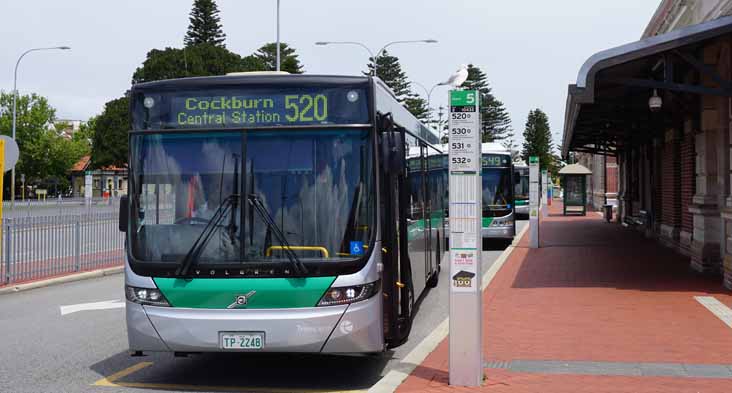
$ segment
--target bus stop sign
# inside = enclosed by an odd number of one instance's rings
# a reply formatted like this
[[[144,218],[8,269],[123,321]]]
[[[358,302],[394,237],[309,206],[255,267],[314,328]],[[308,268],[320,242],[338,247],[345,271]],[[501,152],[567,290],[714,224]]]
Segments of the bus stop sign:
[[[19,158],[19,148],[15,140],[13,140],[10,136],[4,135],[0,135],[0,139],[4,140],[4,157],[3,162],[4,172],[11,170],[16,164]]]
[[[461,386],[480,386],[483,377],[482,348],[481,251],[482,247],[481,225],[482,217],[481,156],[481,135],[478,92],[470,90],[454,90],[449,92],[449,215],[450,266],[449,323],[449,384]]]

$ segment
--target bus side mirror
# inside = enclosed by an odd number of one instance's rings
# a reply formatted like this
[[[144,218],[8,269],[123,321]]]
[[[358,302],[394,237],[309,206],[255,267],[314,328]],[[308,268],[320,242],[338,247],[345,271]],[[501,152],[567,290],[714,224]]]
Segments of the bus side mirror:
[[[388,173],[399,173],[404,169],[405,151],[404,146],[403,133],[398,131],[389,131],[381,133],[382,141],[382,157],[384,170]]]
[[[119,206],[119,230],[122,232],[127,232],[129,219],[129,200],[127,195],[125,195],[120,197]]]
[[[403,170],[405,157],[404,137],[402,132],[395,129],[395,124],[391,113],[377,114],[377,125],[381,138],[382,157],[384,170],[388,173],[398,173]]]

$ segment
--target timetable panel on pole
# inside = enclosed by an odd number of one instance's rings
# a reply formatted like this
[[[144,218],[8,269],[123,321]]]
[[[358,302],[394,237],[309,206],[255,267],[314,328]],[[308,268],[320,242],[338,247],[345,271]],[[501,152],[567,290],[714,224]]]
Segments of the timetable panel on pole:
[[[481,253],[482,243],[481,231],[482,211],[481,160],[481,134],[478,92],[469,90],[454,90],[449,92],[450,113],[449,118],[449,190],[450,288],[450,334],[449,379],[451,385],[468,386],[479,386],[483,378],[482,351]]]
[[[539,213],[541,201],[540,178],[540,164],[539,157],[535,156],[529,156],[529,182],[530,193],[529,204],[530,208],[529,221],[529,244],[530,248],[539,248]]]

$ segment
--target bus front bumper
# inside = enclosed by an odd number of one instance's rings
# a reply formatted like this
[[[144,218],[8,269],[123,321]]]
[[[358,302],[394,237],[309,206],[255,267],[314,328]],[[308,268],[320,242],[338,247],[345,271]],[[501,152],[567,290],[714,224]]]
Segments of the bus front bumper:
[[[522,215],[527,215],[528,217],[529,211],[529,205],[516,205],[515,208],[515,214]]]
[[[202,309],[144,306],[128,301],[126,311],[130,351],[177,352],[223,352],[220,341],[220,332],[264,332],[264,347],[260,350],[250,350],[256,352],[359,353],[383,351],[384,347],[380,293],[367,300],[347,305],[302,308],[233,310],[225,309]]]
[[[514,236],[514,226],[507,226],[495,227],[494,226],[488,227],[481,227],[481,234],[483,238],[487,238],[512,239]]]

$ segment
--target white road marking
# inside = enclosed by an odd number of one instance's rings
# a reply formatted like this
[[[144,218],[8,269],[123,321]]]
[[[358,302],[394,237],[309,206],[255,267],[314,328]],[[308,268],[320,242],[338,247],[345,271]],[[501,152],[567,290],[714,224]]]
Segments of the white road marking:
[[[60,306],[60,312],[62,316],[73,313],[82,311],[105,310],[110,309],[125,308],[125,303],[120,300],[110,300],[108,301],[85,303],[70,305]]]
[[[447,336],[449,332],[449,318],[446,318],[426,337],[390,371],[368,390],[369,393],[393,393],[416,367],[420,365],[426,358]],[[512,251],[528,229],[529,225],[527,224],[514,239],[513,243],[503,251],[483,276],[482,281],[481,290],[485,290],[505,262]]]
[[[732,327],[732,309],[731,309],[712,296],[694,296],[695,299],[729,327]]]

